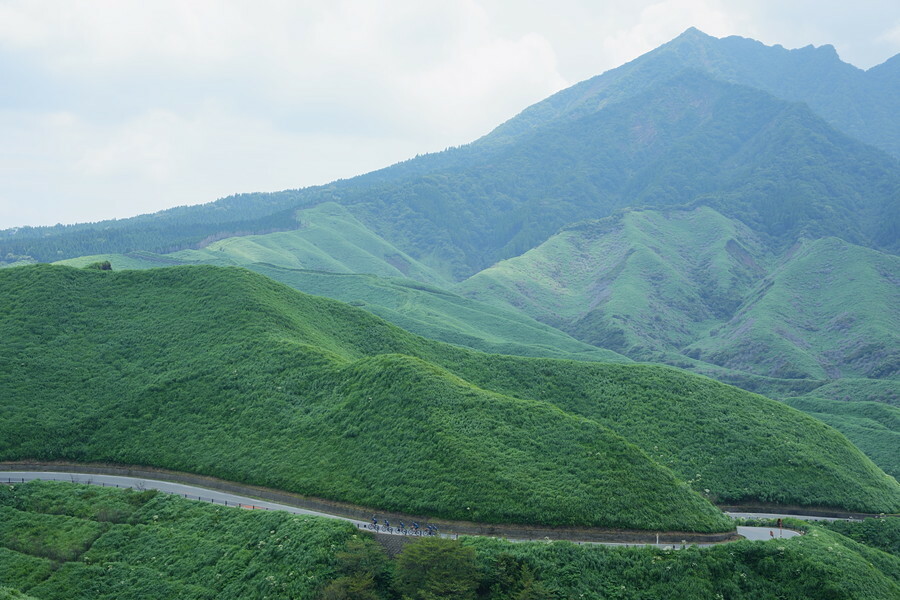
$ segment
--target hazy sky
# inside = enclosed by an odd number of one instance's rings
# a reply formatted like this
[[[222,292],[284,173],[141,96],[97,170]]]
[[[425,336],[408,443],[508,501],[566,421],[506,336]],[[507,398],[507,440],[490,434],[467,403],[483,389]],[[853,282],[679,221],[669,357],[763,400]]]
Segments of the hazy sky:
[[[366,172],[417,155],[472,141],[531,104],[563,88],[617,66],[668,41],[692,25],[714,36],[740,35],[791,48],[831,43],[845,61],[866,69],[900,52],[900,3],[896,0],[645,0],[271,0],[232,1],[192,0],[0,0],[0,228],[119,218],[184,204],[204,203],[234,193],[304,187]]]

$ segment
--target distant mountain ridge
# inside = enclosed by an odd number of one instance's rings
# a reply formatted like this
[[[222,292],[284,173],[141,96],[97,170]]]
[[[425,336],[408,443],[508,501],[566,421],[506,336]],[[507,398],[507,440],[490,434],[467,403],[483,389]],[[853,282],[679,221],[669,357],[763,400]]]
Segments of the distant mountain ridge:
[[[198,207],[184,207],[132,219],[58,228],[25,228],[0,232],[0,260],[57,260],[81,255],[144,250],[162,252],[202,245],[205,239],[297,227],[289,213],[291,208],[308,207],[328,201],[355,206],[354,214],[390,242],[457,279],[501,259],[517,255],[547,238],[567,222],[539,203],[521,207],[522,184],[509,189],[535,165],[533,159],[525,170],[506,164],[512,170],[497,177],[460,177],[460,171],[497,163],[497,152],[551,125],[563,129],[566,122],[620,105],[663,85],[689,71],[720,81],[746,85],[789,101],[804,101],[834,126],[869,143],[877,143],[859,131],[870,131],[889,140],[900,139],[896,114],[900,113],[896,59],[865,72],[841,62],[830,48],[787,50],[740,38],[715,39],[691,28],[673,41],[621,67],[577,85],[531,107],[473,144],[441,153],[423,156],[373,173],[321,187],[270,194],[252,194],[229,198]],[[602,182],[603,169],[586,177],[572,172],[575,183],[553,187],[552,178],[560,172],[548,169],[549,188],[537,177],[531,177],[532,196],[559,203],[562,213],[572,204],[559,196],[574,189],[600,199],[609,192]],[[864,215],[863,219],[882,230],[867,232],[874,238],[848,240],[896,251],[898,210],[888,202],[885,215]],[[897,195],[896,162],[873,155],[853,160],[876,170],[864,174],[877,188],[876,196]],[[505,215],[504,203],[516,208],[518,217],[506,225],[489,218],[490,235],[477,235],[482,225],[466,215],[468,198],[489,203]],[[395,228],[400,219],[429,225],[439,218],[447,223],[427,228],[427,237]],[[477,231],[471,242],[489,243],[492,250],[477,252],[457,232],[463,226]],[[548,223],[535,232],[525,224],[532,220]],[[692,201],[691,189],[680,189],[681,202]],[[628,198],[617,206],[630,206],[649,199]],[[605,216],[597,212],[577,215],[573,220]],[[606,169],[615,171],[625,167],[613,160]],[[808,181],[817,174],[808,173],[798,178]],[[853,123],[853,119],[865,119],[865,126]],[[831,137],[822,130],[815,135]],[[518,160],[529,160],[519,152]]]

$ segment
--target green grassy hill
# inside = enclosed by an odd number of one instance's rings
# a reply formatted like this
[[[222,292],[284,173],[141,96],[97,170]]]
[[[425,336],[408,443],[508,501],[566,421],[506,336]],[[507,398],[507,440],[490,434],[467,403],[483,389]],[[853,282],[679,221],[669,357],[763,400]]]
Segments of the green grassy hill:
[[[677,354],[735,371],[783,379],[891,378],[900,370],[900,297],[895,279],[900,270],[900,258],[828,238],[798,244],[779,259],[767,250],[758,237],[739,223],[706,207],[689,211],[628,211],[620,217],[571,226],[522,256],[499,263],[462,282],[456,289],[465,295],[491,304],[517,308],[586,342],[614,349],[636,359],[678,362]]]
[[[609,350],[578,341],[562,331],[535,320],[519,311],[480,302],[455,294],[439,287],[404,278],[309,270],[268,263],[239,263],[232,251],[248,247],[236,237],[233,243],[226,243],[206,257],[199,252],[190,254],[198,263],[221,264],[238,264],[303,292],[335,299],[360,307],[413,333],[432,339],[491,353],[611,362],[631,362],[628,358]],[[114,269],[144,269],[189,264],[170,255],[158,255],[144,252],[125,255],[94,255],[61,261],[57,264],[79,267],[102,261],[109,261]],[[252,246],[259,244],[277,247],[279,253],[291,254],[289,241],[296,238],[290,233],[261,237],[248,243]],[[284,261],[289,264],[297,261],[287,257]]]
[[[780,404],[713,381],[663,367],[601,364],[483,354],[415,337],[367,313],[344,304],[299,293],[241,268],[194,267],[112,272],[40,265],[0,271],[0,398],[0,458],[37,458],[146,464],[260,484],[390,510],[478,520],[707,530],[726,526],[717,513],[696,491],[721,499],[828,505],[873,512],[900,511],[900,487],[834,430]]]
[[[405,279],[379,277],[355,274],[339,274],[286,268],[258,262],[246,267],[303,292],[337,299],[362,308],[410,332],[432,339],[490,353],[610,362],[631,362],[628,358],[609,350],[581,342],[559,330],[537,321],[520,312],[475,301],[436,287]]]
[[[673,551],[649,547],[633,548],[536,542],[513,543],[505,540],[468,537],[459,541],[427,539],[414,542],[392,561],[369,535],[339,521],[267,511],[249,511],[197,502],[150,491],[138,492],[58,482],[33,482],[0,489],[0,598],[12,600],[44,600],[177,598],[181,600],[291,598],[352,598],[378,600],[397,597],[412,574],[422,581],[420,589],[442,589],[447,597],[491,600],[583,598],[656,598],[748,600],[830,598],[854,600],[894,600],[900,593],[900,558],[896,554],[896,518],[833,525],[845,536],[818,526],[796,523],[807,535],[764,542],[743,542]]]
[[[0,398],[0,457],[105,461],[152,465],[219,476],[387,510],[490,522],[532,522],[680,530],[720,530],[729,526],[715,508],[634,445],[596,422],[563,412],[549,403],[505,396],[478,388],[419,356],[468,353],[412,336],[369,314],[340,303],[302,294],[246,270],[198,267],[116,272],[37,266],[2,271]]]
[[[852,401],[846,402],[824,399],[813,392],[805,396],[785,399],[787,404],[819,419],[839,430],[888,474],[900,480],[900,408],[879,402]]]
[[[382,239],[353,217],[340,205],[330,202],[297,212],[296,217],[301,226],[296,230],[253,236],[232,237],[212,243],[201,250],[184,250],[166,256],[187,263],[199,263],[243,266],[255,263],[267,263],[286,267],[342,273],[363,273],[391,277],[406,277],[428,283],[449,283],[439,275]]]
[[[720,503],[738,503],[755,500],[780,504],[857,506],[856,510],[862,510],[857,498],[872,495],[892,504],[900,491],[900,485],[868,460],[848,460],[850,456],[861,456],[857,447],[820,421],[798,414],[783,404],[706,378],[665,367],[646,365],[598,365],[589,363],[531,364],[508,357],[493,357],[489,360],[460,362],[456,371],[480,387],[508,395],[551,402],[570,413],[581,415],[606,425],[644,449],[656,461],[666,465],[698,491]],[[823,496],[822,477],[835,481]]]
[[[765,272],[772,259],[759,240],[747,228],[707,207],[688,211],[630,211],[619,217],[569,226],[543,244],[521,256],[498,263],[463,282],[456,289],[467,296],[490,303],[517,307],[538,320],[554,325],[587,342],[619,351],[638,359],[657,359],[663,351],[678,351],[730,316]]]

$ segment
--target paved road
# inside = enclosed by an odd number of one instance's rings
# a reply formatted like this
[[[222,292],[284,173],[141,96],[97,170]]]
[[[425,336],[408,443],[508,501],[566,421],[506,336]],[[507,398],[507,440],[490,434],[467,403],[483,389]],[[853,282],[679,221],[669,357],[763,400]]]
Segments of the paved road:
[[[232,494],[216,490],[182,484],[150,479],[121,476],[77,473],[51,472],[9,471],[11,472],[0,472],[0,483],[35,480],[55,480],[79,483],[84,483],[114,487],[138,489],[152,489],[183,496],[190,499],[255,509],[282,510],[293,513],[327,517],[351,522],[355,524],[366,525],[366,523],[325,513],[313,511],[251,497]]]
[[[724,513],[733,518],[756,518],[763,519],[792,518],[801,520],[814,521],[819,520],[826,521],[849,520],[839,518],[818,516],[765,513],[731,512],[726,512]]]
[[[361,527],[366,527],[370,523],[346,518],[326,513],[309,510],[246,496],[237,495],[201,487],[152,479],[109,475],[41,471],[2,471],[0,475],[0,483],[13,483],[34,480],[53,480],[137,489],[154,489],[159,491],[183,496],[187,498],[231,506],[238,506],[249,509],[261,509],[286,511],[292,513],[319,516],[347,521]],[[752,527],[738,526],[736,532],[749,540],[767,540],[775,538],[789,538],[800,534],[794,530],[763,527]],[[819,517],[754,513],[725,513],[735,517],[766,518],[794,518],[814,520]],[[606,542],[596,542],[605,545],[646,545]],[[709,546],[715,544],[697,544],[701,546]],[[675,547],[670,545],[663,547]]]

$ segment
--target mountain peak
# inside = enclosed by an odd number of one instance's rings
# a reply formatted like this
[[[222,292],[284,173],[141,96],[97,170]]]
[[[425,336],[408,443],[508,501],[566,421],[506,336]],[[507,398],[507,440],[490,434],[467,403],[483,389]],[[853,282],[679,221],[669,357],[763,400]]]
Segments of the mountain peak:
[[[687,29],[672,41],[683,39],[687,40],[692,39],[714,39],[713,37],[705,33],[697,28],[692,26]]]

